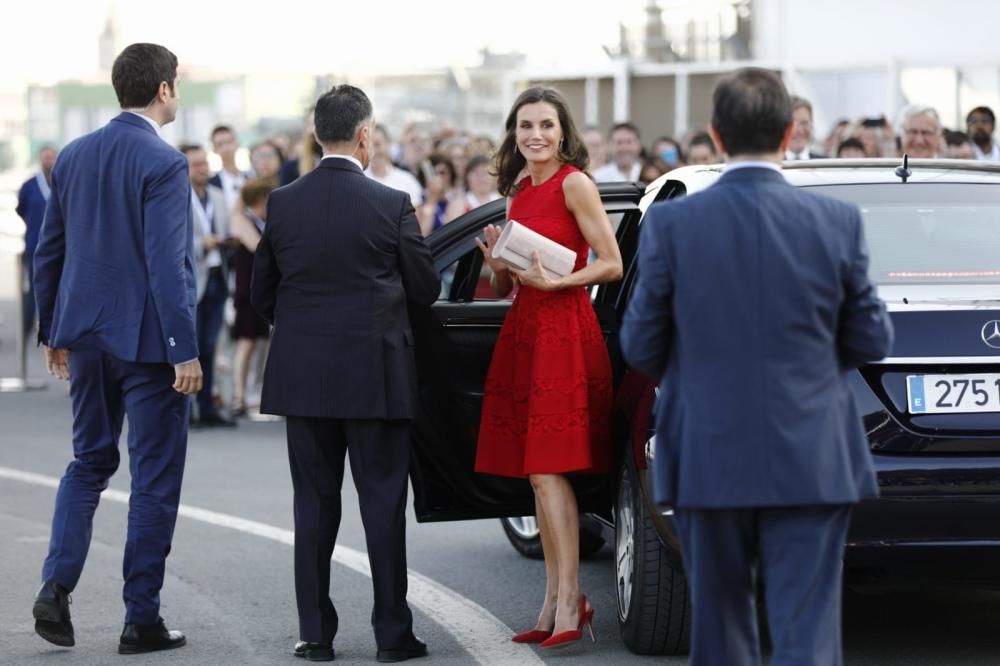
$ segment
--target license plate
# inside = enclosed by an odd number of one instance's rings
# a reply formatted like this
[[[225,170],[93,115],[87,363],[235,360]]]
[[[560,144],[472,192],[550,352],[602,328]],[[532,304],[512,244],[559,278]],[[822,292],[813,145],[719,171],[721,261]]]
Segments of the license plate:
[[[915,414],[930,413],[951,413],[1000,412],[1000,374],[979,374],[951,375],[911,375],[907,377],[908,412]]]

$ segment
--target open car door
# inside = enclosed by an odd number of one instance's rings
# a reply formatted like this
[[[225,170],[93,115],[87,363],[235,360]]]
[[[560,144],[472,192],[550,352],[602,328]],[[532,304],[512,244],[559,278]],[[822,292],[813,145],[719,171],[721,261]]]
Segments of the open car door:
[[[438,270],[442,272],[442,297],[430,307],[411,306],[411,320],[416,340],[421,409],[414,426],[414,450],[411,465],[415,511],[419,522],[530,515],[534,513],[534,498],[528,481],[474,473],[474,463],[485,379],[499,331],[512,301],[496,298],[489,289],[489,272],[474,241],[486,224],[504,224],[506,203],[500,200],[475,209],[432,234],[428,240]],[[635,245],[642,189],[634,183],[601,185],[602,197],[623,249]],[[619,319],[614,307],[620,286],[616,283],[591,289],[595,309],[608,342],[617,383],[624,369],[617,342]],[[609,475],[571,475],[581,513],[607,513],[611,507]]]

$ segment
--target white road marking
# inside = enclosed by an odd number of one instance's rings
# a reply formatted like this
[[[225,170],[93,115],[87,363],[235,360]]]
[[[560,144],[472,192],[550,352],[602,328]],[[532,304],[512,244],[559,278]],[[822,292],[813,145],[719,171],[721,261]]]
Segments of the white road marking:
[[[543,663],[530,647],[510,642],[513,631],[482,606],[439,583],[411,569],[408,572],[408,601],[444,629],[480,664],[539,664]],[[181,504],[178,513],[182,517],[275,541],[291,546],[294,542],[294,531],[226,514]],[[371,574],[367,553],[339,545],[335,549],[331,560],[369,578]],[[0,478],[57,489],[60,479],[53,477],[0,466]],[[128,504],[129,493],[107,488],[102,494],[102,499]]]

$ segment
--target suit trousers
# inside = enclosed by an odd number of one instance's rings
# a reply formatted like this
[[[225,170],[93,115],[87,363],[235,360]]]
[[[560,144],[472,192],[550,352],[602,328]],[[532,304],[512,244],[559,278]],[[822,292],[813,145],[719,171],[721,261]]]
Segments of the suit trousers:
[[[374,606],[371,619],[378,648],[383,650],[404,647],[412,637],[412,615],[406,601],[407,575],[405,532],[405,512],[411,444],[409,421],[349,420],[289,416],[286,423],[289,459],[294,492],[295,543],[294,547],[296,596],[301,640],[313,642],[332,642],[338,627],[338,616],[330,595],[331,560],[341,520],[341,493],[346,453],[349,458],[364,527],[374,590]]]
[[[42,581],[55,581],[72,592],[80,578],[89,549],[93,518],[102,492],[117,469],[120,458],[118,444],[125,414],[129,420],[128,445],[131,489],[123,567],[124,584],[123,593],[127,623],[152,624],[159,616],[159,596],[176,520],[186,454],[189,405],[187,397],[173,390],[174,370],[169,364],[146,364],[123,361],[101,351],[73,349],[69,351],[70,387],[73,412],[73,460],[68,466],[57,490],[49,551],[43,567]]]
[[[842,664],[841,623],[842,562],[851,510],[850,504],[824,506],[704,510],[677,509],[674,517],[678,532],[692,600],[692,627],[690,661],[691,666],[726,664],[732,666],[761,664],[756,610],[758,574],[761,580],[773,652],[771,666],[838,666]]]
[[[23,331],[25,335],[25,345],[29,345],[30,333],[34,327],[36,315],[36,306],[34,292],[33,255],[26,252],[22,256],[22,278],[23,282],[22,289],[23,294],[22,315]]]
[[[225,304],[228,297],[228,288],[225,277],[220,268],[209,269],[205,290],[201,300],[198,304],[196,326],[198,339],[199,359],[203,374],[203,386],[197,395],[198,418],[206,418],[215,414],[216,410],[213,400],[214,371],[216,348],[224,318]]]

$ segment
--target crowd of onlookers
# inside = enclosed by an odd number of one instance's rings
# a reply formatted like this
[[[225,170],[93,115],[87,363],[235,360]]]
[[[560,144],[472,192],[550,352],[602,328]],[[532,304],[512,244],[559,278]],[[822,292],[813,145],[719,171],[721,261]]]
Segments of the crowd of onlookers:
[[[204,388],[197,398],[197,426],[234,426],[233,418],[247,413],[251,385],[259,382],[269,326],[252,311],[249,296],[254,251],[266,223],[266,201],[271,189],[291,182],[317,165],[323,153],[312,135],[311,111],[297,140],[280,133],[249,146],[250,171],[238,168],[239,138],[233,128],[221,124],[213,129],[206,145],[184,144],[177,148],[188,158],[196,261],[199,348],[205,376]],[[377,124],[373,132],[371,157],[366,175],[409,194],[424,236],[477,207],[499,198],[491,161],[496,145],[493,139],[446,127],[433,131],[411,124],[394,137],[386,127]],[[894,124],[883,116],[839,120],[821,141],[814,137],[812,105],[801,97],[793,98],[793,119],[786,159],[910,157],[1000,160],[1000,146],[994,141],[995,115],[988,107],[976,107],[966,115],[964,131],[943,128],[937,113],[932,107],[914,105],[903,108]],[[672,169],[687,165],[707,165],[722,161],[707,127],[692,129],[678,139],[664,135],[645,143],[637,125],[621,121],[608,130],[589,126],[581,132],[590,156],[589,173],[598,182],[632,181],[650,182]],[[20,188],[17,211],[26,223],[24,262],[26,291],[24,320],[26,334],[34,325],[31,262],[49,193],[48,180],[58,153],[53,146],[44,146],[38,153],[39,171]],[[221,410],[215,368],[232,372],[230,405]],[[227,337],[233,344],[220,346],[226,352],[217,364],[216,351]],[[213,174],[209,168],[211,153],[222,167]]]

